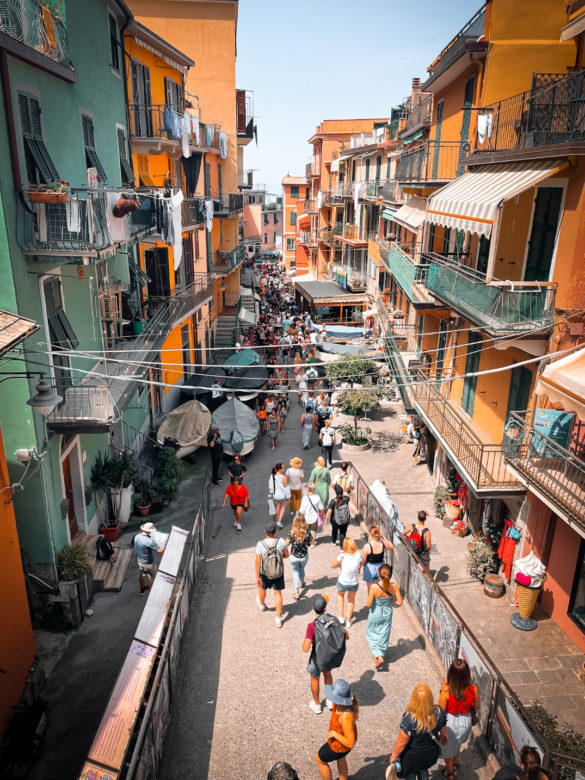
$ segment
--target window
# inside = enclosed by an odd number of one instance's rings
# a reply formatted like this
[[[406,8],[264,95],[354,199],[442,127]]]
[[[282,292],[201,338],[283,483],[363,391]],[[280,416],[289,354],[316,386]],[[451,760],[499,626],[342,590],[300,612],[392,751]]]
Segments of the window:
[[[269,223],[269,215],[268,213],[264,213],[263,217],[263,221],[264,225],[268,225]]]
[[[286,241],[286,247],[287,251],[294,251],[295,249],[296,244],[295,243],[295,239],[291,238],[287,238]]]
[[[63,308],[61,281],[57,276],[47,278],[43,282],[43,294],[49,330],[49,340],[51,345],[52,359],[55,375],[55,380],[58,390],[72,385],[72,376],[69,370],[70,362],[68,358],[60,354],[60,350],[77,349],[79,342]]]
[[[381,175],[382,157],[377,155],[376,160],[376,171],[375,178],[377,182],[380,181]]]
[[[115,18],[110,12],[109,17],[109,30],[110,40],[111,60],[110,64],[113,69],[120,72],[120,56],[118,34],[118,26]]]
[[[117,130],[119,154],[121,174],[121,180],[124,185],[131,186],[135,183],[135,179],[132,167],[128,160],[126,138],[125,132],[123,128],[118,127]]]
[[[167,77],[164,79],[165,89],[165,104],[170,108],[177,113],[182,114],[183,108],[182,85]]]
[[[442,98],[437,104],[436,116],[435,139],[435,145],[433,157],[432,178],[436,179],[438,174],[440,154],[440,145],[442,130],[442,126],[444,106],[444,101]]]
[[[464,410],[468,415],[472,416],[473,412],[477,380],[477,376],[468,376],[479,370],[481,351],[482,335],[470,331],[468,335],[468,341],[465,368],[465,374],[461,405]]]
[[[369,181],[370,173],[370,166],[371,162],[369,158],[365,160],[365,177],[366,181]]]
[[[266,233],[264,233],[264,244],[268,244],[268,234]]]
[[[311,188],[307,187],[305,189],[305,200],[309,200],[310,198],[310,189]]]
[[[47,183],[59,180],[59,175],[45,146],[42,132],[40,103],[35,97],[22,93],[18,93],[18,98],[25,153],[27,176],[29,183],[33,184],[40,183]]]
[[[582,631],[585,631],[585,542],[582,540],[575,570],[575,577],[569,606],[568,615]]]
[[[435,224],[430,222],[428,236],[427,251],[432,252],[434,251],[435,231]]]
[[[191,370],[191,354],[190,345],[189,324],[185,323],[181,328],[182,359],[183,366],[182,369],[183,374],[187,374],[187,372]]]
[[[154,182],[150,176],[149,172],[148,157],[147,155],[136,155],[137,168],[138,172],[139,181],[141,186],[149,187],[153,187],[155,186]]]
[[[211,184],[210,163],[205,162],[204,168],[205,186],[205,196],[210,198],[211,194]]]
[[[290,212],[289,222],[290,226],[296,226],[297,216],[297,212],[294,210]]]
[[[82,122],[83,140],[85,151],[86,166],[96,168],[99,181],[103,182],[107,182],[107,176],[103,167],[97,155],[95,144],[94,126],[93,121],[88,115],[82,115]]]
[[[391,162],[391,157],[389,156],[387,157],[386,176],[386,180],[390,180]]]
[[[442,255],[449,255],[450,245],[451,228],[444,228]]]
[[[150,78],[150,69],[135,60],[131,60],[131,80],[132,94],[131,117],[131,133],[138,137],[151,137],[153,132],[152,112]]]
[[[275,212],[273,215],[273,219],[274,225],[278,225],[278,214]]]
[[[290,194],[291,198],[298,199],[299,197],[299,187],[297,186],[291,186]]]

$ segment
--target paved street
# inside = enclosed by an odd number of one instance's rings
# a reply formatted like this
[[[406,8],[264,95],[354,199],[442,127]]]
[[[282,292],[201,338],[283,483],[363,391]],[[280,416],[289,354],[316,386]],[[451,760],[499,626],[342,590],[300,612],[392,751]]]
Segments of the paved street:
[[[310,696],[307,660],[301,649],[307,623],[313,615],[310,600],[314,593],[327,592],[335,612],[335,576],[329,565],[338,552],[324,533],[309,558],[306,595],[298,602],[293,602],[290,566],[286,563],[285,619],[282,629],[275,627],[272,595],[267,595],[268,612],[261,613],[255,604],[254,549],[268,518],[266,496],[268,475],[272,464],[300,455],[307,476],[319,450],[303,451],[300,445],[300,407],[293,403],[286,430],[273,454],[267,438],[261,440],[248,461],[247,485],[251,496],[251,511],[244,517],[242,534],[234,530],[231,509],[220,509],[226,479],[212,493],[216,506],[212,535],[207,552],[207,571],[192,608],[192,617],[185,640],[183,693],[167,733],[165,759],[159,776],[163,780],[190,778],[263,778],[275,760],[289,760],[303,779],[318,777],[313,755],[324,740],[329,714],[315,715],[308,708]],[[361,703],[358,744],[349,757],[350,776],[358,778],[381,777],[396,735],[400,718],[414,684],[423,680],[438,694],[440,673],[407,604],[394,613],[388,669],[375,673],[365,637],[365,585],[357,596],[355,619],[344,664],[338,675],[350,681]],[[464,752],[461,776],[469,780],[482,780],[492,776],[477,753],[469,749]],[[358,539],[359,528],[353,523],[350,534]],[[422,498],[413,488],[412,506]],[[288,514],[284,533],[291,527]]]

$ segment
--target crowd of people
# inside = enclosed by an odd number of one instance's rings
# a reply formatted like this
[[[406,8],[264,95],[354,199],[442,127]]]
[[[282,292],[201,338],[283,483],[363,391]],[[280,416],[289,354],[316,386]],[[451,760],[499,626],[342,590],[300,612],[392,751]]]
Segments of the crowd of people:
[[[315,754],[316,769],[324,780],[332,778],[331,765],[336,764],[340,780],[348,777],[348,757],[358,740],[359,702],[349,682],[332,674],[341,668],[346,644],[350,639],[354,608],[361,581],[365,584],[367,615],[365,635],[375,672],[386,664],[394,610],[403,604],[403,596],[385,559],[394,546],[377,524],[369,527],[367,540],[361,549],[348,532],[355,506],[354,484],[347,461],[332,475],[334,447],[338,443],[331,405],[332,386],[318,375],[315,347],[319,338],[308,316],[301,316],[279,266],[262,267],[260,275],[261,313],[259,324],[242,335],[241,346],[259,347],[268,368],[269,385],[259,397],[256,410],[262,433],[270,438],[272,451],[277,447],[279,433],[284,432],[289,410],[292,372],[298,402],[302,405],[299,447],[308,452],[317,440],[322,452],[309,469],[297,455],[287,463],[275,462],[267,479],[268,521],[255,549],[254,568],[257,589],[256,602],[258,609],[266,612],[268,591],[273,592],[275,626],[282,628],[286,565],[290,565],[293,584],[292,598],[297,601],[307,595],[305,572],[314,546],[329,543],[337,548],[329,566],[336,572],[337,615],[328,614],[329,598],[323,593],[312,594],[311,604],[314,615],[307,624],[301,650],[308,655],[307,671],[311,696],[308,706],[315,715],[322,714],[321,677],[329,723],[324,742]],[[459,769],[459,751],[468,740],[480,706],[479,693],[465,659],[454,659],[436,698],[425,683],[415,685],[400,722],[394,746],[390,754],[386,777],[410,780],[429,780],[429,769],[443,757],[442,776],[453,780]],[[237,454],[228,468],[230,483],[225,491],[223,506],[230,500],[236,531],[242,531],[242,517],[249,507],[249,495],[245,484],[246,468]],[[498,771],[493,780],[541,780],[546,777],[535,748],[524,748],[520,755],[520,765],[513,764]],[[402,534],[425,567],[430,565],[431,533],[422,510]],[[269,772],[268,780],[298,780],[298,774],[289,763],[277,762]],[[215,465],[222,444],[217,431],[211,431],[209,443],[215,485],[221,478]],[[277,535],[290,522],[290,530],[282,536]]]

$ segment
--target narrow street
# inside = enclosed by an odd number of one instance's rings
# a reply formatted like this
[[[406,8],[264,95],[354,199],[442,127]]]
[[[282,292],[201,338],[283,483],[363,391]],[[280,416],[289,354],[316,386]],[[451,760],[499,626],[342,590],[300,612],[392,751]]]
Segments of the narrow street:
[[[272,595],[267,596],[268,611],[261,613],[255,603],[254,550],[268,519],[266,495],[269,468],[279,460],[287,464],[292,456],[301,455],[306,478],[319,452],[317,445],[304,453],[300,444],[300,410],[294,395],[285,435],[280,435],[275,453],[270,450],[269,438],[261,438],[249,459],[246,483],[251,495],[251,511],[244,517],[242,534],[235,533],[231,509],[220,509],[227,480],[214,490],[215,511],[212,534],[207,551],[207,571],[192,608],[192,615],[183,650],[184,670],[180,703],[173,709],[160,780],[190,778],[263,778],[276,760],[288,760],[303,779],[319,776],[313,758],[328,729],[328,710],[318,717],[309,710],[310,692],[306,658],[301,649],[307,623],[312,618],[311,597],[318,592],[330,596],[330,611],[336,614],[336,574],[328,567],[338,552],[324,530],[307,566],[307,590],[299,602],[292,601],[292,578],[289,564],[285,562],[284,622],[281,630],[275,626]],[[360,700],[359,739],[348,760],[351,778],[382,777],[403,711],[415,683],[423,681],[438,695],[441,680],[439,670],[407,603],[395,610],[387,668],[375,673],[364,633],[367,615],[365,585],[360,585],[347,653],[342,668],[333,676],[348,679]],[[469,748],[463,752],[461,776],[469,780],[483,780],[491,776],[478,754]],[[389,454],[386,474],[392,474],[392,458],[403,458],[402,453]],[[349,533],[363,545],[358,526],[353,522]],[[291,528],[288,514],[283,536]],[[434,771],[439,777],[441,762]]]

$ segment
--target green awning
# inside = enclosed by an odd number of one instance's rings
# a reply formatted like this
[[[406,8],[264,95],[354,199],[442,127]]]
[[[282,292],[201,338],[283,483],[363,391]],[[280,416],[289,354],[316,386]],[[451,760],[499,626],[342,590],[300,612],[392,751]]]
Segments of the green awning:
[[[258,354],[255,350],[249,348],[245,348],[232,354],[224,363],[224,367],[229,367],[248,366],[259,362],[260,358]]]
[[[384,208],[381,213],[382,218],[391,221],[393,220],[396,213],[396,209]]]
[[[409,137],[404,139],[404,144],[405,146],[419,139],[423,136],[424,130],[420,130],[415,133]]]

